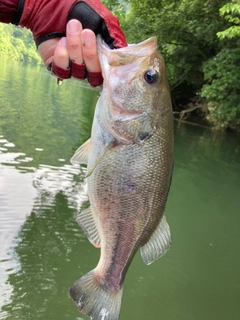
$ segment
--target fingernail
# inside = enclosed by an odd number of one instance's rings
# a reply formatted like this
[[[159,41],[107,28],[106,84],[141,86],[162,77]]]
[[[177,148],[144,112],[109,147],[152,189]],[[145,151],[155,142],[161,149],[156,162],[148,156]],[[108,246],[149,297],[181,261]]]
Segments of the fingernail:
[[[71,20],[70,20],[67,25],[67,31],[70,33],[76,33],[80,32],[80,26],[78,22],[79,21]]]
[[[59,44],[65,47],[67,46],[67,44],[66,37],[62,37],[59,42]]]
[[[81,36],[83,45],[89,45],[93,44],[95,40],[95,36],[93,32],[82,32]]]

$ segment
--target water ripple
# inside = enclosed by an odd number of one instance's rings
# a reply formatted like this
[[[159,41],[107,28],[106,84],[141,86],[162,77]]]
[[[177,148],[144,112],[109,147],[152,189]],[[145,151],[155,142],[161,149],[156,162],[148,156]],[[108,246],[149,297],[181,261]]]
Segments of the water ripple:
[[[67,197],[70,208],[80,209],[83,203],[88,200],[87,193],[86,183],[84,182],[84,178],[86,173],[86,169],[75,166],[65,164],[61,167],[52,166],[46,165],[40,165],[38,169],[34,172],[33,179],[33,184],[38,191],[42,199],[44,199],[44,205],[51,206],[57,194],[60,193],[64,194]],[[43,201],[40,202],[43,203]]]
[[[33,215],[38,216],[42,219],[49,219],[49,215],[56,204],[56,198],[59,194],[64,195],[67,200],[68,206],[74,212],[80,208],[84,202],[88,200],[86,193],[86,185],[84,181],[86,170],[78,166],[63,164],[66,160],[60,157],[57,162],[63,166],[53,166],[42,164],[37,167],[24,165],[29,163],[33,164],[33,158],[28,156],[22,152],[14,152],[15,144],[0,136],[0,260],[0,306],[6,306],[11,303],[13,287],[9,282],[10,276],[21,274],[21,264],[16,253],[17,247],[24,251],[24,246],[25,242],[21,240],[22,234],[26,233],[28,229],[34,226],[28,218]],[[63,238],[63,234],[57,230],[47,230],[53,232],[56,243],[63,243],[66,252],[65,257],[67,262],[71,253],[71,249]],[[54,287],[52,271],[48,273],[44,269],[44,277],[41,278],[42,290],[47,290]],[[65,233],[77,233],[79,242],[79,228],[72,217],[65,225]],[[52,244],[52,254],[62,255],[62,250]],[[5,319],[8,312],[0,311],[0,319]],[[26,256],[29,255],[30,242],[26,247]],[[41,237],[44,240],[49,234],[42,232]],[[40,263],[39,270],[41,272],[42,265]],[[21,259],[25,259],[24,253]],[[35,150],[41,151],[39,147]]]

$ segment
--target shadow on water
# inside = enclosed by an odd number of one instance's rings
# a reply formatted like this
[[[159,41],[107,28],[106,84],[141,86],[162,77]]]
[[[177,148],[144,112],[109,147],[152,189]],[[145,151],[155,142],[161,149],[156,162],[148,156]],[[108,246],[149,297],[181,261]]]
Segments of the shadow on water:
[[[93,113],[97,98],[97,92],[89,90],[77,81],[64,82],[63,87],[57,87],[56,82],[44,69],[34,69],[17,64],[9,65],[1,61],[0,92],[0,320],[62,319],[66,320],[87,319],[79,314],[68,294],[70,285],[82,275],[96,266],[100,252],[91,246],[76,223],[75,218],[79,210],[87,205],[86,185],[84,181],[85,168],[70,165],[69,160],[76,148],[89,137]],[[172,185],[166,210],[173,237],[172,247],[168,254],[150,266],[145,266],[137,254],[127,275],[120,319],[142,320],[146,319],[185,320],[239,319],[240,309],[239,305],[240,295],[239,277],[240,273],[239,243],[240,237],[239,227],[240,219],[239,211],[240,203],[239,191],[240,181],[240,135],[221,133],[190,126],[176,124],[175,129],[175,166]]]

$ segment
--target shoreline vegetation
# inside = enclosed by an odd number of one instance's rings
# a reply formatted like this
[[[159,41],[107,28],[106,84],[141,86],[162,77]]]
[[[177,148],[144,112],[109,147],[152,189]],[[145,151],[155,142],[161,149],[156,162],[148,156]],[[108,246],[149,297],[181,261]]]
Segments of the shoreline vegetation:
[[[33,65],[39,65],[43,63],[38,52],[31,33],[29,30],[16,26],[9,24],[4,24],[0,23],[0,58],[8,58],[9,60],[20,61],[25,63],[29,63]]]
[[[104,4],[117,16],[126,35],[128,43],[137,43],[157,34],[159,48],[165,60],[173,104],[173,111],[175,120],[224,131],[228,130],[240,132],[240,5],[238,0],[229,1],[219,0],[208,1],[198,0],[179,0],[169,2],[168,0],[121,0],[103,0]],[[31,34],[28,30],[16,26],[0,24],[0,56],[13,60],[26,62],[39,65],[42,63]]]

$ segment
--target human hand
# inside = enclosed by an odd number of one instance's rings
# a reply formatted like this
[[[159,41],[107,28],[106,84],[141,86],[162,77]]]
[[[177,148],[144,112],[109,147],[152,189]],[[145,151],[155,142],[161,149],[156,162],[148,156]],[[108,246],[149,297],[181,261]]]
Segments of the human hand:
[[[80,79],[87,77],[89,83],[93,86],[99,85],[99,71],[94,71],[99,69],[100,65],[98,59],[96,59],[96,40],[94,37],[94,42],[89,41],[93,34],[90,30],[94,32],[95,35],[100,34],[105,42],[113,49],[128,46],[125,37],[119,25],[118,20],[99,0],[48,0],[43,3],[42,0],[25,0],[23,12],[16,15],[21,17],[15,23],[28,28],[32,31],[34,38],[44,62],[46,64],[52,60],[52,73],[59,78],[66,79],[72,76]],[[67,36],[59,41],[60,38],[66,35],[65,31],[67,20],[76,19],[80,21],[84,30],[80,31],[80,38],[79,35],[79,29],[75,29],[76,22],[70,23],[67,28]],[[74,59],[69,67],[69,58]],[[86,64],[87,68],[81,64],[84,60]],[[91,70],[91,64],[93,62],[93,69]],[[48,49],[45,48],[48,44]]]
[[[39,45],[38,49],[44,63],[48,67],[53,61],[55,69],[59,70],[60,67],[62,72],[59,74],[55,71],[54,75],[60,78],[62,74],[64,79],[64,70],[66,77],[69,77],[69,60],[74,61],[74,64],[72,64],[72,72],[74,77],[78,78],[76,74],[74,74],[74,69],[75,64],[80,65],[83,66],[85,65],[88,72],[88,81],[92,86],[96,86],[102,84],[103,79],[101,73],[101,68],[97,53],[96,42],[96,37],[93,31],[89,29],[82,29],[81,23],[77,20],[73,19],[68,22],[66,29],[66,36],[60,39],[56,38],[45,41]],[[84,68],[82,76],[82,79],[86,77],[85,70]]]

